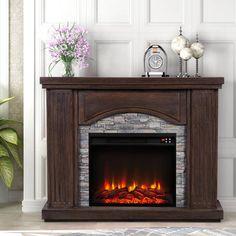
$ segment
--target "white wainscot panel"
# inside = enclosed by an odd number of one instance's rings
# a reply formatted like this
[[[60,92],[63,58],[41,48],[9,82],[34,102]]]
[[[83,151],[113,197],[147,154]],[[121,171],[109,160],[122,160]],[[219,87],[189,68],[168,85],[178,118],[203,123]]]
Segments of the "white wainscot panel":
[[[96,8],[96,23],[115,24],[129,24],[131,21],[131,10],[130,6],[131,4],[131,0],[95,0],[96,2],[95,6]]]
[[[149,0],[149,23],[174,23],[178,24],[179,23],[183,23],[184,17],[184,10],[183,12],[184,6],[184,0]]]
[[[77,5],[77,0],[59,0],[61,1],[55,0],[44,0],[44,5],[45,9],[44,14],[44,18],[45,22],[50,23],[69,22],[74,22],[76,21]]]
[[[219,159],[218,176],[218,195],[220,198],[223,197],[233,197],[234,193],[234,160],[232,159]]]
[[[96,51],[97,57],[96,55],[97,75],[100,76],[131,76],[131,67],[132,69],[131,63],[132,65],[131,58],[131,43],[129,42],[117,42],[104,41],[100,42],[96,42]]]
[[[203,7],[202,11],[203,20],[202,18],[203,23],[234,23],[235,21],[235,0],[229,0],[225,1],[221,0],[202,0],[202,7]]]
[[[234,43],[223,42],[217,43],[212,42],[208,43],[204,43],[206,49],[205,54],[201,60],[203,60],[203,74],[206,76],[223,76],[225,79],[225,83],[222,88],[219,92],[219,136],[222,137],[233,138],[234,134],[234,129],[233,131],[234,123],[234,90],[234,86],[233,81],[235,76],[234,73],[235,60],[234,58],[235,50]]]

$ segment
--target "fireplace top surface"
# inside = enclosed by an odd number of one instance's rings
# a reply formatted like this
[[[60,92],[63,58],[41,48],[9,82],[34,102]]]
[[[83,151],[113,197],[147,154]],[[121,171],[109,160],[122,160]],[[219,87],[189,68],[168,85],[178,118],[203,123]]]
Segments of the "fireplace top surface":
[[[70,78],[62,77],[41,77],[40,82],[44,88],[54,88],[77,89],[216,89],[220,88],[224,82],[224,77],[207,77],[193,78],[195,77],[187,78],[168,77],[160,78],[153,78],[131,77],[74,77]]]

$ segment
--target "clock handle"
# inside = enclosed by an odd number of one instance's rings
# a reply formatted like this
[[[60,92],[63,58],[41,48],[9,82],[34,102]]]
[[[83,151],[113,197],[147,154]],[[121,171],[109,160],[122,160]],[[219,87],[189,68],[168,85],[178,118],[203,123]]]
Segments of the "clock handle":
[[[148,70],[147,72],[146,62],[146,58],[148,51],[154,46],[152,45],[150,46],[146,49],[146,50],[144,54],[144,62],[143,60],[144,66],[144,74],[147,75]]]
[[[159,45],[158,46],[162,51],[164,53],[165,57],[166,61],[165,59],[166,63],[166,64],[165,68],[166,67],[165,71],[165,75],[164,76],[168,75],[168,71],[167,73],[168,67],[168,58],[167,54],[163,48]]]

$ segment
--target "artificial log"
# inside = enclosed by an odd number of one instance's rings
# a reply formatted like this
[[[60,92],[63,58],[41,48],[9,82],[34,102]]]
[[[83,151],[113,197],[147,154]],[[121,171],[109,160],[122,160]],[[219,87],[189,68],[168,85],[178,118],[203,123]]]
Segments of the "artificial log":
[[[113,190],[103,190],[97,193],[96,198],[100,203],[117,203],[117,204],[126,202],[127,204],[134,203],[139,203],[144,204],[148,202],[148,203],[155,204],[165,204],[172,200],[169,194],[167,194],[156,189],[144,189],[137,187],[132,191],[128,191],[127,187],[119,189],[117,187]]]
[[[141,200],[146,196],[144,194],[135,189],[133,192],[133,195],[139,199]]]

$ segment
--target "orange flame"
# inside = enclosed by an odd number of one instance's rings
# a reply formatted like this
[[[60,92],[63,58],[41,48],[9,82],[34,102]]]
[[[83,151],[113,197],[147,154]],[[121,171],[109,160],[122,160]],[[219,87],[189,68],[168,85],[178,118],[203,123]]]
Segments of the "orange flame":
[[[122,179],[121,182],[118,182],[117,185],[113,179],[110,184],[110,182],[109,181],[105,180],[104,183],[104,190],[111,190],[125,188],[127,187],[129,192],[131,192],[135,190],[135,188],[139,186],[137,182],[136,181],[132,181],[134,182],[130,185],[128,187],[125,179]],[[140,188],[146,190],[149,188],[153,190],[161,190],[161,184],[160,182],[155,180],[149,187],[149,185],[144,183],[140,185]]]
[[[156,181],[149,187],[152,189],[156,189],[157,185],[156,186]]]
[[[113,204],[155,204],[159,205],[160,204],[164,204],[168,203],[168,200],[163,197],[166,196],[165,190],[164,192],[161,185],[161,182],[155,179],[152,184],[148,183],[139,183],[135,180],[134,179],[131,183],[133,184],[127,184],[126,178],[124,178],[120,181],[114,180],[114,178],[113,177],[110,181],[106,179],[104,182],[104,188],[105,192],[101,190],[101,195],[98,194],[99,198],[102,203]],[[112,194],[109,198],[109,191],[112,191]],[[107,192],[108,190],[108,196],[107,194],[106,190]]]
[[[135,180],[132,185],[128,187],[128,191],[131,192],[138,186],[135,182]]]

